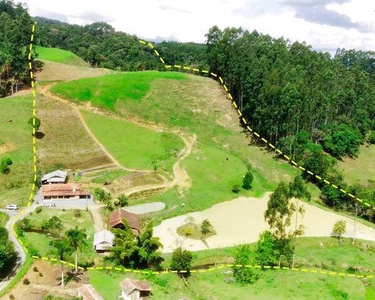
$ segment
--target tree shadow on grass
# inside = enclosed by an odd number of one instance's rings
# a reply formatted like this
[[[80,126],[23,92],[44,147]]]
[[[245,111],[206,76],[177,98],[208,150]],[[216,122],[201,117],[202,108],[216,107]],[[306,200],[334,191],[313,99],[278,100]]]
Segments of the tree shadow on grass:
[[[37,139],[42,139],[45,135],[45,134],[41,132],[37,132],[36,131],[35,136]]]

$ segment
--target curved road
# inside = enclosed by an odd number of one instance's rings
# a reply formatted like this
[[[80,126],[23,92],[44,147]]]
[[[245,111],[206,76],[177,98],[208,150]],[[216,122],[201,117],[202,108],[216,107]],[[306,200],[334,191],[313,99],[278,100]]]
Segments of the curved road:
[[[13,230],[15,222],[22,219],[30,213],[34,211],[37,206],[36,203],[32,203],[28,208],[26,207],[21,210],[13,211],[4,209],[0,209],[0,211],[8,214],[10,218],[9,219],[5,226],[8,232],[9,238],[13,243],[15,247],[16,252],[18,252],[18,258],[15,266],[12,272],[12,277],[17,274],[19,270],[24,264],[26,259],[26,255],[25,251],[23,247],[19,242],[16,237]],[[10,282],[12,278],[5,281],[0,281],[0,291],[2,291]]]

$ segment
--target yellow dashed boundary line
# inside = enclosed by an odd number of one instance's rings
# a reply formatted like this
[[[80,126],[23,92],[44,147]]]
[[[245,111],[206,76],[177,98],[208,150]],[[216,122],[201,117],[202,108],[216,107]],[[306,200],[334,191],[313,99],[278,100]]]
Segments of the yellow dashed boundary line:
[[[214,267],[207,269],[200,269],[190,270],[190,273],[203,273],[215,271],[225,268],[240,267],[250,268],[255,269],[278,269],[294,271],[305,273],[321,274],[326,275],[345,277],[358,278],[365,278],[370,279],[375,278],[374,274],[365,275],[361,274],[350,274],[346,273],[323,270],[317,269],[295,268],[272,266],[248,265],[244,265],[221,264]],[[99,266],[95,267],[86,267],[88,268],[77,267],[82,270],[108,270],[122,272],[131,272],[141,274],[158,274],[177,273],[177,271],[168,269],[160,271],[149,271],[125,268],[121,267],[103,266]],[[31,256],[35,259],[40,259],[46,261],[50,261],[57,262],[74,267],[74,264],[64,261],[60,261],[56,259],[43,256]],[[187,273],[187,271],[182,271],[179,273]]]
[[[210,72],[206,70],[202,70],[195,68],[191,68],[187,66],[182,67],[181,65],[166,65],[164,61],[153,45],[142,40],[138,41],[144,45],[146,45],[156,53],[159,58],[164,65],[166,69],[171,69],[176,68],[180,70],[190,70],[199,74],[208,74],[217,79],[218,78],[228,97],[232,102],[232,104],[236,110],[241,120],[244,124],[247,130],[253,134],[274,151],[285,159],[293,166],[299,169],[303,172],[306,172],[320,181],[336,189],[342,193],[347,195],[351,198],[361,203],[367,207],[375,210],[375,206],[370,204],[341,188],[331,182],[312,172],[306,169],[288,156],[284,154],[281,150],[276,148],[276,146],[271,143],[265,138],[260,136],[260,134],[254,131],[251,127],[247,125],[248,123],[242,114],[233,98],[222,77],[221,77],[214,73]]]
[[[33,124],[32,133],[33,165],[33,171],[34,175],[29,200],[26,207],[29,207],[33,201],[36,190],[37,170],[36,144],[35,130],[36,112],[36,100],[35,79],[33,74],[32,61],[32,52],[34,44],[34,38],[35,30],[37,22],[32,25],[31,33],[29,49],[28,60],[28,64],[30,76],[31,85],[32,89],[32,110]],[[25,215],[25,211],[22,211],[21,214]]]

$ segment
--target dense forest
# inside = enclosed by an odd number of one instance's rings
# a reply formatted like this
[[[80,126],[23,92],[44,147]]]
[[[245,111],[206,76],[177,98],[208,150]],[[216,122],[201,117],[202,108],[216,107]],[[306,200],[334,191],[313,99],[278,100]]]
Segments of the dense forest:
[[[28,83],[29,79],[27,66],[28,50],[28,46],[30,42],[30,35],[32,22],[27,10],[26,6],[19,3],[15,5],[12,1],[4,0],[0,0],[0,97],[12,94],[22,88],[22,83]]]
[[[234,97],[237,101],[241,110],[255,130],[282,149],[282,151],[300,162],[305,155],[300,150],[301,143],[304,149],[308,140],[315,146],[320,146],[334,157],[356,156],[360,144],[364,142],[366,135],[374,126],[375,113],[374,56],[370,53],[339,50],[333,60],[328,53],[312,51],[310,46],[297,42],[292,43],[281,38],[275,39],[267,35],[262,35],[255,31],[251,33],[242,29],[228,28],[223,31],[216,27],[212,27],[207,35],[208,59],[213,72],[221,74],[226,80]]]
[[[37,42],[42,46],[58,48],[71,51],[85,60],[93,67],[101,67],[126,71],[131,71],[155,69],[164,70],[164,68],[160,61],[156,60],[154,54],[150,52],[144,51],[144,46],[139,43],[139,38],[122,32],[117,32],[111,25],[101,22],[94,23],[85,26],[73,25],[53,20],[38,17],[34,19],[38,22],[37,32],[38,36]],[[206,57],[206,45],[191,43],[161,42],[158,46],[158,50],[169,63],[180,63],[208,69]]]

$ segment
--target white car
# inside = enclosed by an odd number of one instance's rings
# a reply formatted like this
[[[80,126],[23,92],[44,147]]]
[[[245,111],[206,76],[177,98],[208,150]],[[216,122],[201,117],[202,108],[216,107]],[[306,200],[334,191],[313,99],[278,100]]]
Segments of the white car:
[[[9,204],[11,205],[7,205],[6,208],[6,209],[11,210],[15,210],[19,209],[19,206],[16,204]]]

